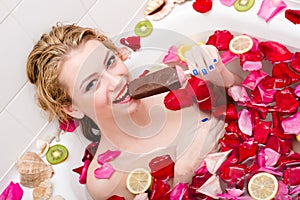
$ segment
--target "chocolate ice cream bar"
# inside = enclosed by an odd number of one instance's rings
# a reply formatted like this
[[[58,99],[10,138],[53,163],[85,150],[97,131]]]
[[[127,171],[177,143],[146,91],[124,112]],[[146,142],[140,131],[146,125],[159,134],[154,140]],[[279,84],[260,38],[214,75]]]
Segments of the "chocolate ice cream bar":
[[[183,86],[187,79],[182,69],[179,67],[173,68],[175,67],[166,67],[162,69],[149,74],[143,77],[134,80],[130,82],[129,82],[128,86],[129,90],[129,95],[134,99],[139,99],[151,96],[169,91],[181,88]]]

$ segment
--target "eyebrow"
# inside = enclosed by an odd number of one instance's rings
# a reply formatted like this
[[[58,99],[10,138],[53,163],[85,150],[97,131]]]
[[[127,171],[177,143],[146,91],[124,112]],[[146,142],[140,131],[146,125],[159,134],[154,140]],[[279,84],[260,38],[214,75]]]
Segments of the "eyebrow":
[[[81,89],[83,85],[86,81],[90,79],[97,74],[96,72],[92,74],[85,78],[81,83],[79,88]],[[106,62],[110,53],[110,51],[107,51],[104,59],[103,64],[105,65]]]

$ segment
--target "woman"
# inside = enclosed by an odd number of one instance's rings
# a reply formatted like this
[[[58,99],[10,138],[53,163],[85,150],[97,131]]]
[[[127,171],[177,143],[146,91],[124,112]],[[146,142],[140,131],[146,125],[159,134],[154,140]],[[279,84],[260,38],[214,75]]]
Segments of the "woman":
[[[158,95],[140,100],[131,99],[127,92],[127,83],[132,79],[127,67],[124,63],[128,56],[126,49],[118,49],[108,38],[92,29],[84,28],[74,25],[66,25],[58,24],[47,34],[43,34],[29,55],[27,65],[27,74],[30,82],[36,85],[37,98],[41,107],[50,114],[50,119],[55,117],[60,120],[66,120],[72,117],[89,123],[95,127],[99,127],[102,135],[95,157],[111,148],[119,149],[125,157],[120,156],[120,164],[116,161],[115,166],[116,172],[108,179],[97,179],[94,175],[94,170],[100,167],[95,158],[88,167],[87,186],[89,192],[94,199],[105,199],[115,194],[132,200],[133,196],[126,188],[126,178],[130,169],[135,167],[141,167],[144,159],[146,168],[149,160],[146,156],[130,161],[135,155],[147,155],[157,149],[166,149],[176,155],[174,183],[190,181],[194,170],[198,166],[204,155],[213,150],[223,132],[223,121],[217,121],[214,128],[210,129],[211,120],[198,127],[201,122],[198,114],[193,107],[184,109],[177,112],[164,109],[162,103],[164,94]],[[190,70],[202,77],[217,85],[227,87],[240,82],[240,78],[228,71],[221,61],[217,50],[211,46],[202,45],[194,48],[188,52],[187,58]],[[192,135],[190,140],[179,148],[169,150],[183,138],[181,133],[185,126],[195,128],[187,128]],[[186,116],[197,116],[191,121],[184,121]],[[202,118],[207,115],[202,113]]]

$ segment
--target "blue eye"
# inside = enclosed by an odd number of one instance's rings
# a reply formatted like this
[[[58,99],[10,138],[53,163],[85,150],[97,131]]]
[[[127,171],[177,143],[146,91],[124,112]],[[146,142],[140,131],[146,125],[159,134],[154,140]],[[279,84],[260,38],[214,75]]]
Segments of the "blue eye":
[[[108,60],[106,64],[107,67],[111,67],[110,66],[115,63],[116,59],[115,55],[112,55]]]
[[[99,78],[95,79],[94,79],[87,84],[89,85],[87,85],[85,90],[86,92],[91,90],[91,89],[95,88],[96,84],[97,86],[98,79]]]

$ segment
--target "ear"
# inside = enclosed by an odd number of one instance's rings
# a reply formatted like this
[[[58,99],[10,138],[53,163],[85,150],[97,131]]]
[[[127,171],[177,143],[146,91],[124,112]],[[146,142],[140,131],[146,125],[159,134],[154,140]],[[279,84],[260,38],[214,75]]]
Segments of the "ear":
[[[85,115],[84,113],[74,106],[72,105],[68,106],[63,106],[62,109],[64,112],[74,118],[78,119],[82,119]]]

